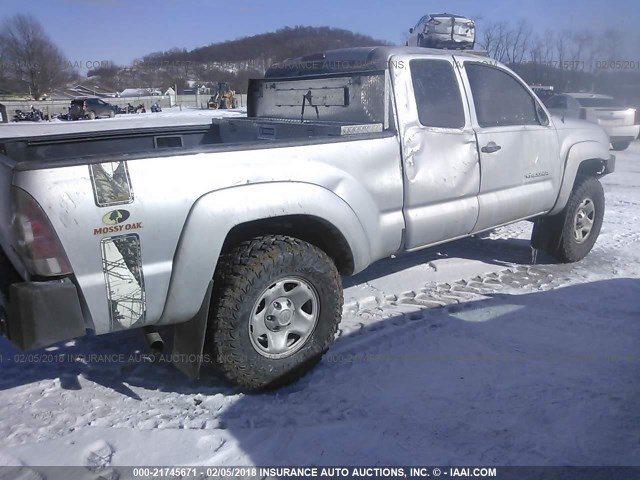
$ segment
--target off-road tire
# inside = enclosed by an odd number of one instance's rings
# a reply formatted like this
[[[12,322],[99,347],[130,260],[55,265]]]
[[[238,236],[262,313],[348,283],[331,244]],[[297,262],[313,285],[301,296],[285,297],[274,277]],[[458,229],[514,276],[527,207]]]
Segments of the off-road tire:
[[[595,243],[600,232],[604,216],[605,204],[604,192],[601,183],[594,177],[588,176],[578,178],[575,184],[566,206],[562,214],[564,218],[561,224],[562,232],[560,243],[558,249],[554,254],[561,262],[575,262],[584,258],[591,250]],[[593,225],[587,238],[581,243],[576,240],[574,233],[576,213],[585,199],[589,199],[593,202],[594,212]]]
[[[612,142],[612,149],[615,151],[623,151],[627,149],[630,146],[631,142],[629,141],[623,141],[621,142]]]
[[[340,276],[332,260],[320,249],[308,243],[288,236],[271,235],[256,238],[242,243],[221,258],[216,272],[204,350],[212,355],[217,367],[228,380],[251,390],[264,390],[283,386],[301,377],[317,364],[334,339],[342,312],[343,294]],[[254,305],[264,291],[280,279],[292,276],[298,277],[309,283],[317,292],[319,311],[316,327],[301,348],[285,358],[272,359],[261,355],[252,344],[249,331],[249,325]]]

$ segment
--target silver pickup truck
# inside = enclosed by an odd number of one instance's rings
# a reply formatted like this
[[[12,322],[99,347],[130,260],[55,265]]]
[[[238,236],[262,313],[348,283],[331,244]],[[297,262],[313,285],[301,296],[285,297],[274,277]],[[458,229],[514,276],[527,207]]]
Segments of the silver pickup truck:
[[[599,177],[615,170],[607,136],[599,126],[575,119],[553,119],[531,89],[510,70],[490,59],[472,54],[404,47],[379,47],[338,50],[285,61],[249,84],[247,118],[220,119],[206,125],[70,134],[0,140],[0,210],[2,331],[20,349],[38,348],[78,336],[141,328],[151,335],[161,326],[174,325],[173,358],[179,369],[197,377],[204,363],[212,363],[230,380],[250,389],[271,388],[288,383],[311,369],[333,341],[342,312],[341,275],[354,275],[379,259],[453,240],[524,219],[534,221],[532,245],[568,262],[578,261],[590,251],[601,229],[605,204]]]

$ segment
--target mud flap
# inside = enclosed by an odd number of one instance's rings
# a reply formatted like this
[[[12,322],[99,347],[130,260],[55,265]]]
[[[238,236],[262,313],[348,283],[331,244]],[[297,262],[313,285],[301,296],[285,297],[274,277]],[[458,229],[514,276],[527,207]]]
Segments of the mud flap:
[[[29,350],[46,347],[58,342],[86,335],[86,328],[79,300],[77,288],[71,280],[64,279],[55,281],[15,283],[10,286],[9,302],[3,315],[7,317],[6,322],[10,341],[21,350]]]
[[[203,351],[208,318],[210,301],[213,287],[212,279],[209,283],[204,300],[199,311],[191,320],[175,326],[172,359],[176,368],[192,379],[198,379],[203,361]]]
[[[537,250],[542,250],[548,253],[554,252],[558,250],[562,237],[562,233],[564,221],[564,214],[560,214],[548,217],[539,217],[534,222],[531,239],[531,247]]]

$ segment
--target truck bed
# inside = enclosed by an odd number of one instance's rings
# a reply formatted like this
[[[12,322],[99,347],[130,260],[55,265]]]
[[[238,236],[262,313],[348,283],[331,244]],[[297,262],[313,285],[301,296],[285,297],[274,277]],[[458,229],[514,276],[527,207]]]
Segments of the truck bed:
[[[383,126],[379,123],[360,124],[345,122],[339,122],[262,118],[236,118],[232,119],[214,119],[211,124],[167,127],[157,127],[49,135],[44,136],[7,138],[0,140],[0,152],[19,164],[18,169],[46,168],[55,165],[75,164],[79,162],[91,163],[106,156],[125,155],[131,158],[197,153],[224,146],[234,149],[264,148],[273,145],[315,141],[325,142],[333,140],[345,139],[383,132]]]

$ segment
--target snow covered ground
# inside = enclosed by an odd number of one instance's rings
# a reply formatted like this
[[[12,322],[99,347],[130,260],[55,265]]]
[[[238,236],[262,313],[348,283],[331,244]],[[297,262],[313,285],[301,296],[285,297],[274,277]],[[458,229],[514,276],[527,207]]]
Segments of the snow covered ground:
[[[584,261],[571,265],[558,264],[541,253],[533,266],[529,245],[530,223],[518,223],[477,237],[382,261],[354,278],[345,278],[345,306],[339,337],[320,365],[301,381],[272,393],[250,396],[214,377],[198,382],[188,381],[167,362],[153,364],[141,354],[144,350],[140,333],[130,332],[103,337],[85,338],[41,351],[22,354],[0,338],[0,465],[84,465],[89,479],[95,472],[112,473],[126,465],[640,465],[640,168],[640,141],[617,155],[617,171],[604,179],[607,203],[604,225],[596,247]],[[211,113],[197,110],[196,120]],[[172,115],[152,117],[171,122]]]
[[[35,122],[13,122],[5,124],[0,123],[0,138],[6,138],[22,136],[34,136],[61,133],[74,133],[94,131],[127,129],[131,128],[205,124],[210,123],[212,118],[220,118],[232,116],[246,116],[246,108],[242,108],[226,110],[210,110],[204,109],[171,107],[157,113],[148,112],[139,114],[121,114],[111,118],[99,118],[95,120],[86,120],[68,121],[55,119],[51,121]]]

